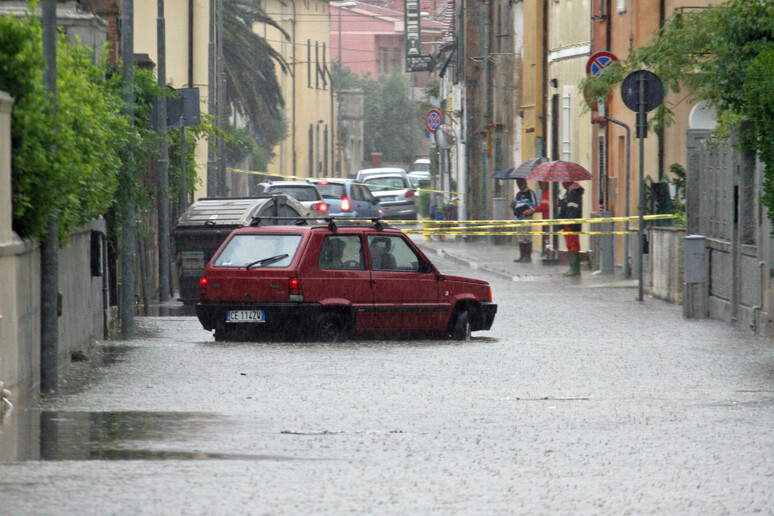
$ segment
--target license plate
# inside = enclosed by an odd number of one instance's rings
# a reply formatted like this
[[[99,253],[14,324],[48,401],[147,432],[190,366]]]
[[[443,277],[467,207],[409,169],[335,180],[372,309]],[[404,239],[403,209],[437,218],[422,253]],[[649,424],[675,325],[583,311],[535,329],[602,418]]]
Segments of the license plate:
[[[266,319],[264,311],[260,310],[229,310],[226,314],[226,323],[264,323]]]

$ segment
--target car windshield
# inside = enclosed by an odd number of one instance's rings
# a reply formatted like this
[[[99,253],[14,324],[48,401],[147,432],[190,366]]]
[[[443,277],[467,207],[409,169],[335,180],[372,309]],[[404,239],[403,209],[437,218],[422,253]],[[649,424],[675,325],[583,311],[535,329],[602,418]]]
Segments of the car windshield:
[[[271,187],[269,191],[273,192],[282,193],[292,197],[300,201],[316,201],[320,199],[318,192],[315,187],[311,186],[281,186]]]
[[[246,267],[250,265],[254,268],[269,267],[286,267],[292,262],[303,236],[295,234],[239,234],[231,238],[212,264],[216,267]]]
[[[365,182],[371,191],[380,191],[400,189],[405,189],[406,187],[401,177],[377,177],[375,178],[367,179]]]
[[[345,186],[340,183],[316,183],[315,185],[318,190],[323,198],[342,199],[345,195]]]

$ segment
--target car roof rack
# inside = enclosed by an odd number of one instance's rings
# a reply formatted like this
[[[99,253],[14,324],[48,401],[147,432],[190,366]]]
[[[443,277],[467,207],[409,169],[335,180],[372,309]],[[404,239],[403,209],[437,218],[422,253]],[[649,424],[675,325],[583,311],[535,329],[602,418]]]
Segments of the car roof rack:
[[[315,222],[324,221],[330,231],[336,233],[339,225],[359,225],[366,222],[372,224],[377,231],[382,231],[385,227],[385,223],[381,218],[375,217],[368,218],[364,217],[346,218],[348,217],[291,217],[269,216],[253,216],[248,227],[258,227],[263,219],[281,221],[292,221],[292,225],[310,225],[309,222]]]

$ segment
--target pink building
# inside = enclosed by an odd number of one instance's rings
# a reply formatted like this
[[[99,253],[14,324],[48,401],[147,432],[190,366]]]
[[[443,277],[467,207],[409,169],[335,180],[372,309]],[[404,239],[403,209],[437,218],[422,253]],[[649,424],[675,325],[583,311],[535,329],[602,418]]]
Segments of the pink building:
[[[330,27],[331,35],[330,44],[332,61],[336,62],[341,61],[343,67],[349,68],[357,75],[363,77],[367,75],[376,78],[382,75],[405,70],[404,12],[360,2],[331,2],[330,7]],[[421,22],[423,54],[434,54],[441,37],[442,23],[425,18]],[[423,82],[429,77],[429,73],[414,73],[416,83]]]

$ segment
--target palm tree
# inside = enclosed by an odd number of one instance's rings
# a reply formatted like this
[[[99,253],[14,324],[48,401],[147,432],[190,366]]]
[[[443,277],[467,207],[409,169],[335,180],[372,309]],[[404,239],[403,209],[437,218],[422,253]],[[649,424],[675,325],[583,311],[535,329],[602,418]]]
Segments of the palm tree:
[[[255,127],[259,127],[269,119],[276,119],[280,117],[284,102],[275,64],[279,64],[282,73],[287,73],[289,68],[282,56],[262,37],[253,31],[254,24],[266,24],[275,28],[289,41],[290,36],[260,8],[260,0],[225,0],[223,24],[225,32],[223,42],[224,64],[226,79],[226,100],[232,112],[244,117]]]

